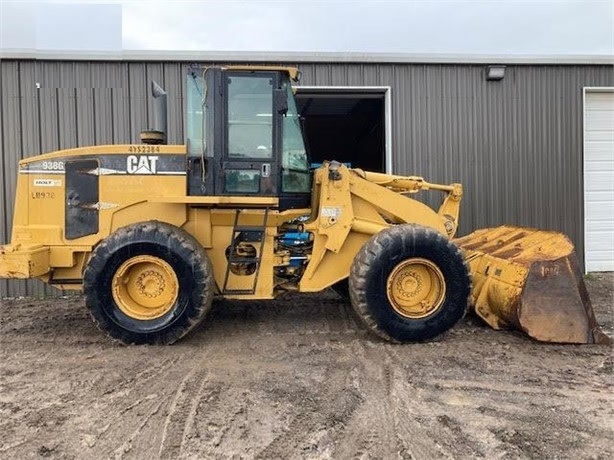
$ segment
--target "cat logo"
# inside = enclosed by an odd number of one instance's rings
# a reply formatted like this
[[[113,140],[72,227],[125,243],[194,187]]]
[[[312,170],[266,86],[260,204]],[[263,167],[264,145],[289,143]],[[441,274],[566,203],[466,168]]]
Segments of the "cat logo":
[[[153,174],[157,174],[157,162],[159,158],[158,156],[141,156],[131,155],[127,157],[127,173],[130,174],[148,175]]]

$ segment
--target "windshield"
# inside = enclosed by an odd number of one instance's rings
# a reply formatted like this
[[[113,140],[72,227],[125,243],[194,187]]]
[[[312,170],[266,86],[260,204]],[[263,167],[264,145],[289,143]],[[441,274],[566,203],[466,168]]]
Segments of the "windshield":
[[[305,193],[309,192],[311,187],[309,165],[296,104],[290,81],[286,78],[283,84],[285,88],[287,97],[288,107],[287,113],[283,117],[283,123],[282,127],[283,133],[282,168],[282,188],[283,192],[290,192]]]

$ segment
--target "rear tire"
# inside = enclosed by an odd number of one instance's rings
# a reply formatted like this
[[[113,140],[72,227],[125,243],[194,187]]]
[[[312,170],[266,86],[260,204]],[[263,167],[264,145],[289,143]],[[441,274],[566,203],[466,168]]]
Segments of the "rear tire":
[[[211,307],[214,290],[214,279],[211,264],[202,246],[184,230],[165,223],[150,221],[121,228],[102,242],[92,253],[84,274],[83,285],[87,306],[96,325],[110,336],[126,344],[171,344],[185,335],[204,319]]]
[[[434,230],[417,225],[410,224],[393,226],[380,232],[367,241],[356,256],[350,270],[349,285],[351,304],[357,314],[370,330],[386,340],[397,342],[415,342],[429,340],[446,331],[456,324],[466,312],[471,286],[468,266],[460,249],[443,235]]]

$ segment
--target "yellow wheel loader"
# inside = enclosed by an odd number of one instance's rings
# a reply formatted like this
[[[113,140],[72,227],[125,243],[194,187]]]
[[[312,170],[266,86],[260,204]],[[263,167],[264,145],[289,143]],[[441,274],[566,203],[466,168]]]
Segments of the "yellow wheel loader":
[[[571,247],[562,235],[515,228],[482,230],[454,242],[462,194],[461,184],[432,184],[419,177],[390,175],[353,169],[331,160],[311,171],[291,84],[299,74],[293,67],[234,67],[190,68],[186,79],[186,145],[165,145],[166,116],[164,91],[155,84],[156,127],[142,133],[140,144],[82,147],[28,158],[20,162],[11,243],[0,248],[0,276],[6,278],[37,278],[58,288],[82,290],[92,318],[101,330],[124,343],[172,344],[204,320],[215,296],[241,300],[270,299],[290,291],[317,292],[332,287],[347,294],[355,312],[372,332],[389,341],[406,342],[429,340],[456,325],[470,304],[493,328],[518,327],[536,339],[558,342],[587,343],[608,341],[598,328]],[[435,211],[411,196],[428,189],[444,194],[441,206]]]

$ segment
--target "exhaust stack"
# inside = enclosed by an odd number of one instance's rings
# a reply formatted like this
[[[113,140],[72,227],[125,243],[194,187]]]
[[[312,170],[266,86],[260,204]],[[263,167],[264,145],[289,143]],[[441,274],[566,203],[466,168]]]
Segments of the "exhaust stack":
[[[154,100],[154,127],[145,131],[141,131],[140,136],[141,141],[145,144],[167,144],[167,94],[161,86],[154,81],[152,81],[151,89]]]

